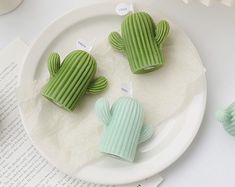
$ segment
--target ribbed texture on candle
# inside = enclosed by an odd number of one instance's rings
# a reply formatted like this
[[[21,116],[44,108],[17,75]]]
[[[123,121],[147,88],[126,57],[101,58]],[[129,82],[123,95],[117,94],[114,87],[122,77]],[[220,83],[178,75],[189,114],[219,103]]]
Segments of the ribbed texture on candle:
[[[121,52],[125,51],[128,58],[129,64],[133,73],[145,73],[159,68],[164,64],[164,59],[161,48],[161,44],[167,36],[169,32],[169,25],[166,21],[162,21],[156,26],[150,15],[144,12],[139,12],[128,15],[123,22],[121,27],[122,37],[116,32],[110,33],[109,40],[113,48],[117,49]]]
[[[108,99],[102,98],[100,98],[100,99],[96,101],[95,108],[97,116],[104,124],[104,125],[108,125],[108,123],[109,123],[111,119],[111,115],[109,103],[107,100]]]
[[[168,35],[170,27],[169,26],[168,22],[164,20],[162,21],[160,21],[157,25],[155,33],[155,39],[158,45],[161,47],[161,45],[165,40],[167,35]]]
[[[58,53],[52,53],[49,55],[48,62],[48,69],[51,77],[54,77],[59,70],[60,68],[60,57]]]
[[[129,97],[120,97],[113,105],[111,111],[112,117],[110,121],[104,131],[101,142],[100,148],[101,152],[113,155],[129,161],[134,161],[135,156],[138,144],[141,131],[144,121],[143,109],[140,104],[133,99]]]
[[[87,88],[89,84],[93,78],[96,72],[96,64],[95,60],[91,55],[84,51],[74,51],[67,55],[62,64],[60,69],[53,78],[51,78],[43,91],[43,96],[47,97],[47,98],[68,111],[72,111],[76,106],[81,96],[83,96],[86,92]]]
[[[108,80],[104,77],[102,76],[100,77],[99,77],[93,80],[89,86],[88,87],[86,93],[89,94],[97,94],[101,92],[106,88],[108,84]]]
[[[141,135],[139,141],[139,143],[142,143],[146,141],[151,138],[154,132],[154,130],[152,126],[150,125],[146,125],[146,124],[142,127],[141,131]]]
[[[224,128],[230,135],[235,136],[235,103],[231,104],[227,109],[223,110],[221,110],[217,111],[216,116],[219,122],[220,121],[222,123]]]
[[[111,43],[112,47],[121,52],[125,54],[126,53],[125,50],[124,42],[121,36],[118,32],[112,32],[109,36],[109,42]]]

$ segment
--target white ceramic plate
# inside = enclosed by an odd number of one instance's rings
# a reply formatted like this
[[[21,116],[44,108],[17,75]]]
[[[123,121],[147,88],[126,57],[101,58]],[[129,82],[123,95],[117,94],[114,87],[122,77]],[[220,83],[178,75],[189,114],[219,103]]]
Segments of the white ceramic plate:
[[[145,146],[144,153],[140,156],[142,157],[141,161],[134,164],[126,164],[122,162],[112,162],[112,160],[106,159],[85,167],[76,174],[76,177],[87,181],[104,184],[120,184],[129,183],[144,179],[153,175],[163,170],[179,158],[188,147],[194,138],[200,126],[204,113],[206,102],[206,79],[204,74],[198,83],[197,94],[195,94],[188,105],[178,114],[169,120],[164,122],[166,126],[176,127],[172,129],[165,129],[160,138],[151,140],[151,145]],[[32,45],[27,55],[21,72],[19,84],[23,83],[27,80],[36,80],[43,76],[42,66],[40,62],[45,59],[45,54],[48,54],[48,51],[56,51],[63,48],[65,49],[65,54],[72,49],[71,44],[77,39],[75,33],[79,31],[81,37],[89,38],[89,36],[93,37],[95,32],[96,37],[104,38],[112,31],[120,27],[123,18],[115,14],[115,9],[116,3],[106,3],[75,10],[67,14],[51,24],[39,37]],[[42,154],[49,162],[53,163],[53,159],[44,154],[43,155],[43,150],[39,150]],[[142,9],[147,11],[154,15],[155,10],[147,9],[141,6]],[[20,113],[23,121],[25,117],[24,113]],[[37,148],[37,143],[33,142],[35,145]],[[190,42],[191,47],[194,46]],[[186,38],[188,37],[184,34]]]

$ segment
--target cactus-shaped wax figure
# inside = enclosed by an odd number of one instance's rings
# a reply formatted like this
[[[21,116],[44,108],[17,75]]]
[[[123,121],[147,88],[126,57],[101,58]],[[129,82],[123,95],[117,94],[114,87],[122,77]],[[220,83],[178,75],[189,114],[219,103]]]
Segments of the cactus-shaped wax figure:
[[[235,136],[235,102],[233,103],[229,106],[226,109],[217,111],[216,116],[218,120],[219,121],[221,122],[224,128],[230,135]]]
[[[95,106],[97,115],[104,124],[105,126],[100,145],[100,151],[104,153],[118,157],[131,162],[134,161],[138,145],[139,144],[144,142],[152,136],[154,132],[152,126],[145,124],[144,119],[144,114],[142,106],[138,102],[138,101],[130,97],[120,97],[110,108],[107,99],[102,98],[97,101]]]
[[[50,54],[48,61],[48,68],[50,75],[49,81],[43,90],[41,94],[51,101],[55,103],[61,107],[69,111],[74,110],[78,103],[81,97],[86,94],[97,94],[101,92],[106,88],[108,83],[106,78],[102,77],[94,78],[97,69],[96,60],[88,53],[84,51],[80,50],[75,50],[66,56],[62,63],[60,63],[60,58],[59,54],[55,53]]]
[[[127,16],[124,20],[121,26],[121,35],[117,32],[112,32],[109,36],[109,41],[114,49],[115,49],[127,56],[132,72],[137,74],[149,72],[159,68],[164,64],[164,58],[162,50],[162,45],[169,33],[170,27],[167,21],[163,20],[156,25],[150,15],[145,12],[136,12],[138,13],[133,13]]]

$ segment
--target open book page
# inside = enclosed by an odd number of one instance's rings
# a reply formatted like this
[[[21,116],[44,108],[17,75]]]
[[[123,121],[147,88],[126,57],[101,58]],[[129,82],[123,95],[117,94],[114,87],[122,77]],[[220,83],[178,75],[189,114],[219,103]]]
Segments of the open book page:
[[[0,187],[15,187],[24,186],[28,187],[55,186],[67,186],[71,187],[80,186],[98,187],[100,186],[105,187],[105,185],[89,184],[85,182],[64,174],[54,167],[52,166],[43,158],[39,154],[32,144],[25,131],[21,120],[17,106],[16,95],[15,89],[17,84],[17,79],[18,69],[28,47],[19,39],[17,39],[6,48],[0,52],[0,125]],[[122,187],[147,187],[158,186],[161,182],[163,178],[157,176],[153,179],[134,184],[125,185]]]

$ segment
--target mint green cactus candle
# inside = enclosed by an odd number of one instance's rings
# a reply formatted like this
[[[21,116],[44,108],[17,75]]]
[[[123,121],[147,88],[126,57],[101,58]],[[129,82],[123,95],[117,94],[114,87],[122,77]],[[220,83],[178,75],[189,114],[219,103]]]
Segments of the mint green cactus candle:
[[[132,72],[137,74],[149,72],[157,69],[161,67],[164,63],[164,58],[162,50],[162,46],[169,33],[170,27],[167,21],[163,20],[156,25],[150,15],[145,12],[136,12],[138,13],[133,13],[127,16],[124,20],[121,26],[121,35],[117,32],[112,32],[109,36],[109,41],[113,48],[117,50],[127,56]]]
[[[144,114],[142,106],[138,102],[138,101],[130,97],[121,97],[113,104],[110,109],[108,101],[104,98],[99,99],[96,103],[95,107],[98,118],[103,122],[105,126],[100,145],[101,152],[115,156],[131,162],[134,161],[138,145],[139,144],[146,141],[153,135],[154,131],[151,125],[145,125],[144,118]]]
[[[217,111],[216,116],[218,120],[219,121],[221,122],[224,128],[230,135],[235,136],[235,102],[233,103],[229,106],[226,109]]]
[[[51,101],[63,108],[69,111],[74,110],[78,103],[81,97],[86,94],[97,94],[101,92],[106,88],[108,83],[106,78],[102,77],[94,78],[97,69],[96,60],[88,53],[84,51],[79,50],[75,50],[66,56],[62,63],[60,63],[60,57],[58,53],[53,53],[49,56],[48,61],[48,68],[50,75],[49,81],[43,90],[41,94]]]

